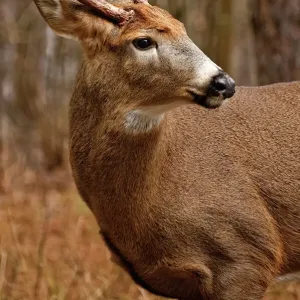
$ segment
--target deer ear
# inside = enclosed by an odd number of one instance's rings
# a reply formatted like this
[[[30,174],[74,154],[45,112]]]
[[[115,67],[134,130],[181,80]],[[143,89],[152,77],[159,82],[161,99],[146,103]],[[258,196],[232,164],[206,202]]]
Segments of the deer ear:
[[[67,38],[77,39],[76,28],[80,17],[78,13],[76,13],[76,5],[75,1],[71,0],[67,1],[63,0],[34,0],[41,14],[48,24],[57,34]]]
[[[43,17],[52,29],[59,35],[70,38],[82,40],[89,37],[89,35],[95,35],[95,32],[101,32],[101,26],[104,27],[115,25],[121,26],[125,24],[133,17],[134,13],[133,11],[128,11],[110,4],[104,0],[34,0]],[[102,18],[103,22],[99,22]]]

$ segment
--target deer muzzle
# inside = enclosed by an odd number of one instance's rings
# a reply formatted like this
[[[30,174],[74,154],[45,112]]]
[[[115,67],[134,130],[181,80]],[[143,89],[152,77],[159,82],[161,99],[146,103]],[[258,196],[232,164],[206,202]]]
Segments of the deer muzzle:
[[[228,74],[221,70],[220,70],[219,74],[212,78],[212,80],[208,87],[207,91],[205,95],[201,95],[191,92],[190,92],[193,96],[196,103],[206,108],[213,109],[220,107],[226,99],[233,97],[235,93],[235,82]]]
[[[220,70],[220,74],[213,78],[208,90],[207,97],[220,97],[220,96],[224,99],[231,98],[235,93],[235,81],[226,73]]]

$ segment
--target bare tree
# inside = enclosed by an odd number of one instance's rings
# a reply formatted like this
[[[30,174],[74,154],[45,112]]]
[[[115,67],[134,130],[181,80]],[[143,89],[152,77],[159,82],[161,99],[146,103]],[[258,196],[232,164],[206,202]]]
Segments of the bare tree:
[[[252,23],[255,35],[255,42],[258,66],[259,84],[265,84],[272,82],[289,81],[300,79],[300,0],[256,0],[250,3],[253,13]]]
[[[22,163],[24,168],[28,167],[34,170],[47,171],[63,166],[66,161],[67,127],[67,109],[68,101],[79,60],[79,53],[77,44],[57,37],[45,24],[31,1],[5,1],[0,3],[1,21],[0,19],[1,28],[0,53],[3,58],[0,68],[1,87],[1,121],[2,149],[9,149],[9,160],[8,165]]]

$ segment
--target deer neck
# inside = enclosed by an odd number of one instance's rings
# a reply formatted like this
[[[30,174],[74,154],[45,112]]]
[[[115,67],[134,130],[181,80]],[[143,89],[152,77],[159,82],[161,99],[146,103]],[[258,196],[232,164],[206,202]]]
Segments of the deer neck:
[[[148,189],[152,177],[156,177],[156,174],[164,160],[166,144],[164,134],[166,127],[164,115],[150,116],[139,110],[131,110],[124,112],[118,110],[113,113],[104,113],[103,120],[99,125],[99,139],[101,136],[101,142],[100,147],[103,151],[101,156],[102,164],[107,165],[108,161],[115,168],[106,170],[106,172],[111,174],[111,181],[115,182],[118,178],[118,185],[122,194],[126,191],[131,197],[126,196],[130,201],[134,201],[136,197],[131,194],[134,194],[138,197]],[[115,124],[110,126],[113,122]]]
[[[128,115],[119,115],[120,119],[120,127],[116,130],[107,131],[102,137],[102,153],[99,163],[99,169],[102,173],[101,177],[102,191],[103,195],[102,210],[100,220],[104,221],[101,225],[101,229],[105,230],[117,240],[121,241],[125,235],[120,231],[120,227],[125,228],[130,231],[137,241],[142,237],[144,232],[149,232],[151,224],[151,214],[156,206],[160,174],[165,160],[166,146],[164,139],[164,131],[165,129],[163,120],[147,119],[147,116],[140,115],[140,112],[129,112],[130,118],[135,114],[133,122],[137,122],[133,128],[124,126],[123,120],[125,116],[125,125],[128,125]],[[124,240],[124,244],[128,245],[128,240]],[[157,122],[162,122],[158,126]],[[138,134],[134,130],[139,130]]]
[[[142,230],[145,220],[140,220],[140,216],[147,216],[155,204],[157,191],[159,187],[159,175],[166,159],[167,144],[165,135],[167,127],[166,119],[162,116],[152,119],[135,110],[125,110],[113,104],[117,102],[107,96],[89,99],[89,94],[85,88],[84,92],[76,91],[71,104],[71,160],[76,166],[78,182],[84,181],[87,186],[83,188],[88,191],[92,198],[96,198],[89,203],[97,203],[96,207],[91,207],[100,223],[102,229],[109,231],[113,235],[120,235],[118,239],[122,238],[121,228],[125,228],[134,234],[135,230]],[[141,125],[140,121],[145,121],[147,125]],[[135,219],[135,225],[130,221]],[[134,132],[138,128],[140,132]],[[91,96],[96,94],[92,92]]]

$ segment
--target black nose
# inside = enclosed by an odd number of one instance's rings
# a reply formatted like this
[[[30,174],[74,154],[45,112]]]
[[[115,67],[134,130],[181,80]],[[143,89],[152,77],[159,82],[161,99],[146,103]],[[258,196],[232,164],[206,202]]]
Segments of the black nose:
[[[227,74],[224,72],[222,72],[214,78],[211,84],[208,92],[208,96],[220,96],[220,95],[224,97],[224,99],[229,98],[231,98],[235,93],[235,83],[233,79]]]

